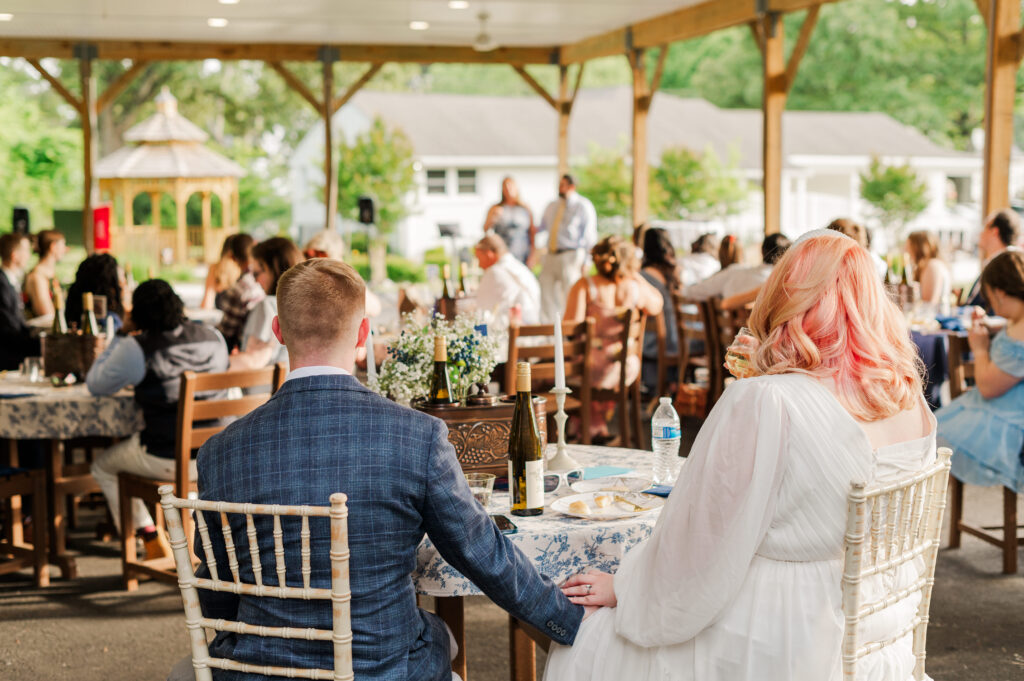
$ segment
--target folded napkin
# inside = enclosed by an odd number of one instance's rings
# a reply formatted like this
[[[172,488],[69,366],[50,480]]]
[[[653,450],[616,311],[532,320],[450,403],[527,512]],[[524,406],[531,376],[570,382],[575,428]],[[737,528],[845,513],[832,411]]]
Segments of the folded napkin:
[[[666,485],[653,485],[653,486],[643,491],[642,493],[663,497],[668,497],[674,487]]]
[[[937,316],[936,319],[942,329],[952,331],[963,332],[967,331],[959,317]]]
[[[10,399],[28,397],[33,396],[38,393],[0,393],[0,399]]]
[[[606,477],[617,476],[632,472],[634,470],[630,468],[604,465],[606,466],[599,466],[587,467],[583,469],[583,479],[588,480]]]

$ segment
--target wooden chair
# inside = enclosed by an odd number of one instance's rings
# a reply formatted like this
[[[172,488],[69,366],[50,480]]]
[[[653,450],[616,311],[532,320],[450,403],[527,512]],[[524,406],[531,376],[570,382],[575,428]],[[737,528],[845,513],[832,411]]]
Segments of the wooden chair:
[[[709,307],[708,302],[688,299],[674,292],[672,298],[676,316],[677,333],[679,340],[678,362],[680,382],[692,378],[696,368],[709,369],[711,345],[708,333],[711,328],[709,320]],[[693,345],[698,342],[703,346],[702,351],[698,353],[693,351]]]
[[[964,483],[951,476],[950,481],[951,494],[949,548],[959,548],[961,543],[961,534],[965,532],[1000,548],[1003,554],[1003,574],[1016,574],[1017,567],[1018,546],[1024,545],[1024,537],[1017,537],[1019,528],[1017,514],[1017,492],[1007,487],[1003,487],[1003,524],[999,526],[979,526],[963,521],[964,491]],[[950,395],[954,399],[968,390],[967,379],[974,379],[974,362],[964,359],[969,350],[966,337],[958,334],[949,334],[949,357]],[[999,535],[991,530],[1001,530]]]
[[[667,329],[664,312],[654,317],[654,329],[657,345],[656,383],[655,392],[648,401],[644,412],[650,417],[658,407],[660,397],[673,393],[673,386],[669,384],[668,376],[670,371],[674,366],[677,370],[677,381],[683,379],[683,372],[679,370],[680,364],[680,353],[668,353],[667,348]]]
[[[0,561],[0,574],[15,572],[27,567],[32,567],[35,586],[40,587],[49,586],[48,549],[47,480],[45,470],[0,469],[0,499],[6,507],[5,536],[0,539],[0,556],[9,556],[8,560]],[[33,535],[31,542],[25,543],[21,503],[25,495],[32,495]]]
[[[724,365],[726,351],[733,341],[741,328],[745,326],[750,316],[750,310],[745,307],[728,310],[721,308],[721,298],[715,297],[708,301],[708,305],[711,330],[711,345],[709,349],[711,382],[709,408],[721,397],[726,385],[726,381],[730,376]]]
[[[175,498],[171,484],[159,487],[160,501],[170,536],[184,608],[196,681],[212,681],[212,668],[272,676],[343,680],[354,680],[352,652],[351,602],[346,495],[339,493],[330,495],[330,507],[262,505]],[[304,600],[330,600],[332,607],[333,629],[267,627],[231,620],[204,618],[200,607],[198,589],[257,597]],[[269,667],[209,656],[206,630],[276,638],[333,642],[334,658],[333,670]],[[329,517],[331,532],[331,588],[311,588],[310,534],[309,517]],[[287,584],[282,517],[301,517],[301,584]],[[260,555],[252,553],[252,546],[259,546],[255,516],[269,516],[273,524],[276,585],[263,584]],[[195,517],[211,578],[202,580],[195,575],[181,509],[197,511]],[[219,517],[230,569],[231,580],[220,577],[207,521],[210,517]],[[248,542],[233,543],[227,514],[245,516]],[[248,550],[255,583],[242,582],[239,577],[238,552]]]
[[[622,447],[644,448],[643,430],[641,424],[642,405],[640,395],[640,374],[630,383],[627,379],[627,359],[634,356],[638,364],[642,366],[642,346],[647,314],[639,310],[627,309],[619,314],[618,318],[624,329],[619,342],[621,346],[614,359],[620,366],[618,387],[614,389],[605,389],[591,388],[590,400],[618,401],[619,436],[617,444]]]
[[[912,632],[916,662],[912,678],[925,679],[926,637],[931,594],[940,535],[951,452],[948,448],[939,448],[936,462],[923,471],[894,482],[867,486],[862,483],[854,483],[849,494],[842,583],[842,604],[845,620],[842,648],[843,679],[855,680],[859,660],[901,639]],[[906,628],[886,641],[861,641],[859,625],[868,617],[897,604],[919,592],[921,599],[914,617]],[[898,591],[886,593],[876,601],[863,603],[863,585],[866,580],[882,581],[902,566],[913,563],[919,558],[924,560],[924,571],[914,582]]]
[[[554,345],[552,339],[554,332],[554,324],[521,326],[514,324],[509,327],[508,357],[505,367],[505,389],[514,390],[516,365],[520,361],[531,362],[532,394],[546,397],[546,414],[552,418],[557,410],[555,396],[547,392],[554,383]],[[567,413],[578,412],[581,422],[581,439],[584,444],[590,444],[590,410],[591,390],[590,381],[595,321],[592,317],[578,323],[563,322],[562,327],[566,382],[573,392],[566,396],[564,409]],[[555,439],[557,430],[548,427],[549,438]]]
[[[118,477],[120,508],[122,556],[122,578],[125,589],[131,591],[137,589],[139,575],[173,583],[177,580],[172,559],[168,557],[147,560],[137,558],[135,538],[133,533],[132,500],[138,497],[153,508],[159,504],[158,489],[162,485],[173,481],[176,492],[184,496],[196,489],[190,473],[193,452],[227,425],[202,425],[204,421],[245,415],[268,400],[272,393],[245,395],[237,399],[224,398],[202,399],[196,396],[205,392],[226,391],[232,388],[270,388],[275,392],[283,383],[287,372],[284,364],[252,370],[202,374],[187,371],[182,375],[179,397],[175,460],[175,479],[171,481],[155,480],[123,471]],[[156,519],[158,532],[162,530],[162,516],[158,509]]]

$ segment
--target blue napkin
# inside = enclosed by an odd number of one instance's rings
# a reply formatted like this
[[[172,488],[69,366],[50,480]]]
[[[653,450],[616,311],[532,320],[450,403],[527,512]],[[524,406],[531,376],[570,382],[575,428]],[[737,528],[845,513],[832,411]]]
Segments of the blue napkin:
[[[18,398],[29,397],[34,395],[34,393],[0,393],[0,399],[11,399]]]
[[[959,332],[965,332],[967,330],[962,323],[959,317],[937,316],[936,319],[942,329]]]
[[[605,477],[621,475],[632,472],[633,469],[629,468],[604,465],[606,466],[599,466],[587,467],[583,469],[583,479],[588,480]]]
[[[653,485],[653,486],[643,491],[644,494],[649,494],[662,497],[668,497],[674,487],[666,485]]]

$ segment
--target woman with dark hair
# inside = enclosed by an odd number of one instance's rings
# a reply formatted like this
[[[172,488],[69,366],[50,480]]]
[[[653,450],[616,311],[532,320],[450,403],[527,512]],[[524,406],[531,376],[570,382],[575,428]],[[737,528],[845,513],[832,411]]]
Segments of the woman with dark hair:
[[[118,474],[122,471],[160,480],[172,480],[175,470],[175,443],[180,376],[186,371],[202,373],[225,371],[228,366],[228,353],[222,336],[210,327],[185,321],[184,304],[166,281],[151,279],[139,285],[133,294],[132,311],[122,330],[92,366],[86,377],[86,385],[92,395],[111,395],[129,385],[134,386],[134,397],[144,414],[145,426],[141,432],[117,443],[98,456],[91,466],[91,471],[107,500],[116,526],[124,533],[135,529],[146,541],[148,557],[167,552],[154,527],[152,518],[141,500],[135,499],[133,507],[134,528],[120,528]]]
[[[231,369],[251,369],[288,361],[286,349],[276,338],[272,329],[272,322],[277,313],[276,291],[279,279],[286,270],[304,260],[302,253],[290,239],[282,237],[273,237],[253,246],[253,275],[267,295],[250,310],[240,335],[239,352],[231,356]]]
[[[618,387],[620,364],[615,358],[621,350],[622,323],[616,318],[627,309],[644,310],[649,316],[661,313],[663,302],[660,293],[637,272],[636,248],[631,242],[618,236],[610,236],[601,240],[590,252],[598,274],[579,279],[569,291],[564,322],[579,322],[590,316],[595,319],[595,350],[591,365],[591,386],[600,389],[614,389]],[[599,439],[608,437],[606,413],[609,407],[607,403],[592,402],[591,435]],[[631,383],[639,377],[641,366],[636,357],[630,357],[626,367],[627,382]]]
[[[39,261],[26,277],[23,288],[27,298],[29,316],[37,317],[54,313],[54,306],[52,297],[54,283],[56,279],[56,265],[65,254],[67,250],[65,236],[56,230],[43,230],[36,235],[36,251],[39,257]]]
[[[80,324],[82,312],[82,294],[89,292],[106,298],[107,316],[112,318],[116,330],[121,328],[125,314],[123,275],[115,258],[108,254],[93,254],[82,261],[77,270],[75,279],[68,292],[66,307],[66,320],[69,326]],[[106,324],[105,318],[97,320],[102,328]]]
[[[505,242],[510,253],[525,264],[529,261],[533,252],[533,243],[536,229],[531,211],[520,199],[518,187],[513,177],[505,177],[502,183],[501,200],[489,209],[483,229],[485,233],[493,229]]]
[[[661,228],[650,228],[645,233],[643,241],[643,256],[641,276],[660,293],[663,303],[663,318],[665,329],[665,351],[670,357],[678,353],[678,331],[676,327],[676,317],[672,294],[681,290],[681,284],[675,250],[665,230]],[[645,385],[650,391],[656,389],[658,349],[657,332],[654,327],[653,323],[649,322],[645,334],[643,351],[644,369],[643,373]],[[665,376],[666,381],[670,383],[675,380],[676,376]]]
[[[921,302],[938,305],[952,293],[952,278],[950,269],[940,255],[938,239],[934,233],[922,230],[909,233],[905,250],[913,267],[913,280],[919,284]]]

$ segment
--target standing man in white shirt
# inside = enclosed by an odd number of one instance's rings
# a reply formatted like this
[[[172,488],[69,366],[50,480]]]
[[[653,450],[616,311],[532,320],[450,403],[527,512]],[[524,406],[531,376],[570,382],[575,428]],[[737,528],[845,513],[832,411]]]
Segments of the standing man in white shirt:
[[[517,305],[521,308],[521,324],[531,325],[539,323],[540,315],[541,295],[540,284],[530,269],[513,255],[509,251],[505,241],[495,233],[488,233],[476,245],[475,252],[479,265],[484,271],[475,294],[478,310],[492,310],[497,320],[508,322],[510,309]]]
[[[543,323],[554,323],[563,316],[569,290],[582,275],[589,251],[597,242],[597,227],[596,212],[592,202],[577,193],[575,180],[569,173],[561,177],[559,185],[559,199],[551,203],[545,211],[538,232],[548,232],[548,245],[541,264],[540,285],[543,292],[541,303],[541,318]]]

